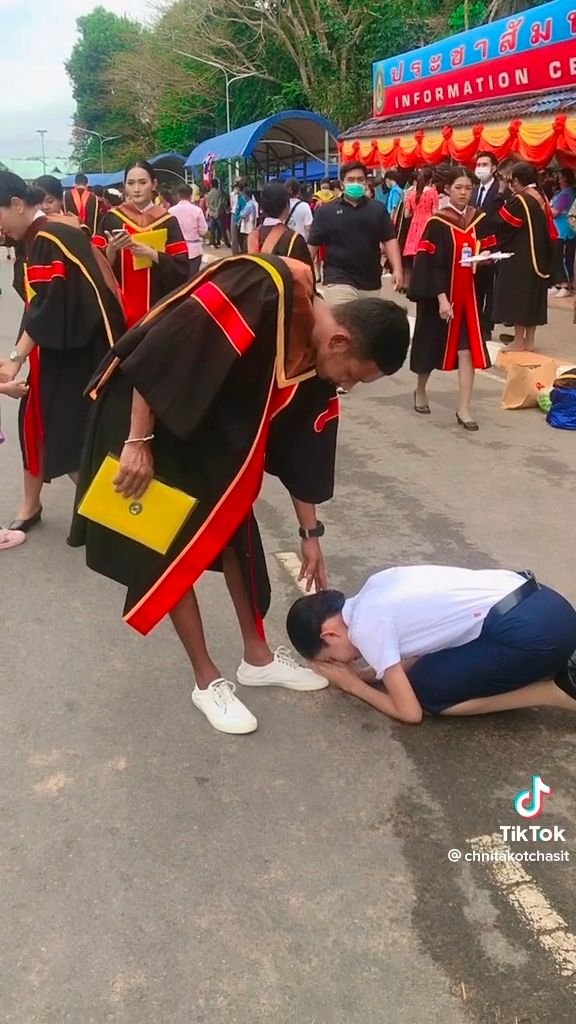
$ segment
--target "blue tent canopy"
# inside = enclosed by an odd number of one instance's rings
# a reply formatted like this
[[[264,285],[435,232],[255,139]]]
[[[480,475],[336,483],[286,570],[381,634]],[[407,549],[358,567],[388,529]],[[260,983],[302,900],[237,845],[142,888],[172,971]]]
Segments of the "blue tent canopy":
[[[216,160],[254,159],[263,166],[270,165],[284,166],[303,161],[303,154],[311,159],[323,160],[326,149],[326,141],[328,137],[328,148],[334,150],[338,135],[338,127],[323,115],[303,110],[287,110],[204,141],[194,148],[186,161],[186,168],[195,168],[201,166],[204,160],[212,154]]]
[[[294,169],[291,167],[281,170],[278,176],[280,180],[285,181],[294,176],[299,181],[319,181],[326,175],[325,162],[311,159],[304,164],[303,160],[295,164]],[[338,178],[339,170],[339,163],[330,161],[328,169],[328,176],[333,179]]]
[[[160,172],[164,172],[183,180],[183,175],[185,159],[184,155],[178,152],[172,151],[156,155],[148,161]],[[124,178],[124,169],[113,172],[105,173],[90,173],[86,175],[90,187],[97,186],[107,188],[121,185]],[[68,175],[60,179],[63,188],[73,188],[75,175]]]

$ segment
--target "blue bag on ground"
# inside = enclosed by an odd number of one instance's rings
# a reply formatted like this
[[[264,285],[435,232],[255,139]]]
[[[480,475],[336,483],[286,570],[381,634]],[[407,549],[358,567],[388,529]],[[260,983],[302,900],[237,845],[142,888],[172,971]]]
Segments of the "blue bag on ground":
[[[551,401],[551,407],[547,415],[547,421],[551,426],[561,429],[576,430],[576,367],[556,378],[550,397]]]

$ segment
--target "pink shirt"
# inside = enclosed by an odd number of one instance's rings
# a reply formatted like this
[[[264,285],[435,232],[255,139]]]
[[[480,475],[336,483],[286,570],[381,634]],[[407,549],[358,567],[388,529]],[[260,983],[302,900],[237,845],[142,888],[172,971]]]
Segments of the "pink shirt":
[[[439,196],[435,186],[426,186],[423,191],[418,202],[416,202],[416,190],[413,186],[408,191],[405,202],[405,213],[411,213],[410,224],[404,249],[404,256],[415,256],[421,238],[429,218],[438,208]]]
[[[177,219],[188,248],[188,258],[192,259],[202,255],[203,247],[202,240],[208,229],[204,215],[200,207],[187,200],[180,200],[177,204],[170,208],[169,212]]]

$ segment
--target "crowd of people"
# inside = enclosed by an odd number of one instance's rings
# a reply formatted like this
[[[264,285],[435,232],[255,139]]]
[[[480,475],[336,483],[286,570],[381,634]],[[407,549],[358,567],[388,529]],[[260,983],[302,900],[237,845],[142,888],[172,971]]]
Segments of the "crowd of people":
[[[13,281],[26,306],[14,349],[0,363],[0,393],[20,400],[19,428],[23,470],[23,500],[11,525],[0,533],[0,550],[18,546],[41,521],[43,484],[67,474],[77,487],[68,544],[85,548],[87,567],[126,586],[125,621],[144,635],[168,615],[194,671],[193,703],[217,730],[234,733],[254,732],[257,721],[222,673],[206,639],[194,585],[206,569],[223,572],[244,645],[236,680],[245,686],[280,686],[302,691],[322,689],[330,680],[401,720],[416,721],[425,712],[459,714],[499,708],[521,706],[530,684],[545,686],[530,703],[554,703],[576,710],[576,677],[569,657],[576,646],[576,613],[551,592],[535,601],[540,585],[517,574],[468,581],[471,596],[453,629],[416,627],[426,621],[422,602],[440,606],[428,579],[413,576],[414,629],[408,638],[387,632],[395,588],[375,587],[377,614],[366,601],[364,616],[387,642],[386,661],[374,653],[384,643],[364,644],[365,624],[347,617],[343,596],[323,601],[329,581],[320,542],[325,530],[315,509],[332,497],[340,392],[399,371],[411,345],[406,308],[382,296],[383,271],[398,294],[407,291],[417,310],[410,365],[416,377],[414,409],[429,415],[428,383],[433,370],[459,371],[458,425],[467,431],[479,430],[470,410],[475,370],[490,365],[486,344],[495,322],[513,325],[512,349],[531,349],[537,325],[545,323],[548,286],[571,284],[573,247],[569,243],[571,180],[566,171],[550,202],[534,168],[523,162],[498,167],[492,154],[483,153],[472,172],[461,167],[425,168],[410,182],[393,169],[373,181],[361,161],[344,164],[337,181],[325,178],[311,197],[295,181],[268,183],[257,193],[240,179],[229,196],[215,179],[205,194],[183,183],[175,195],[160,189],[151,164],[137,159],[125,171],[123,193],[98,195],[81,174],[66,194],[57,179],[44,176],[31,187],[10,172],[0,172],[0,231],[17,250]],[[289,617],[288,630],[309,667],[300,665],[286,648],[270,649],[262,623],[270,602],[270,583],[254,508],[265,471],[278,477],[291,497],[301,544],[302,578],[317,597]],[[132,517],[140,515],[153,478],[195,498],[195,505],[163,551],[81,510],[110,452],[117,461],[113,485]],[[518,658],[487,668],[488,648],[499,643],[498,625],[517,605]],[[426,659],[476,644],[478,658],[452,658],[451,684],[434,700],[429,692],[441,670]],[[532,660],[518,661],[536,616],[548,616],[547,661],[537,636]],[[388,696],[375,701],[350,665],[362,653]],[[205,238],[214,249],[229,245],[233,253],[202,266]],[[444,568],[441,585],[448,602],[457,571]],[[473,601],[482,606],[472,629],[469,623]],[[552,269],[560,256],[566,281]],[[17,380],[26,363],[27,381]]]

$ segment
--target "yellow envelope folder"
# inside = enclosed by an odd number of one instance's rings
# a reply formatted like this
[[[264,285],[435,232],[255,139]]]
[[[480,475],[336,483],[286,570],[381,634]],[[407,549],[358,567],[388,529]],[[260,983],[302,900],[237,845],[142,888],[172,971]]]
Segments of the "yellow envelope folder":
[[[142,245],[148,246],[158,252],[165,252],[168,232],[166,228],[161,228],[139,233],[132,236],[132,241]],[[133,255],[134,269],[149,269],[152,265],[152,260],[147,257],[140,257]]]
[[[108,454],[79,505],[78,512],[85,517],[146,546],[162,554],[166,552],[197,504],[197,499],[184,492],[153,479],[143,496],[139,499],[127,498],[114,490],[113,481],[119,470],[119,460]]]

